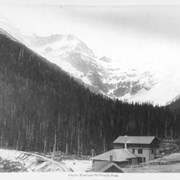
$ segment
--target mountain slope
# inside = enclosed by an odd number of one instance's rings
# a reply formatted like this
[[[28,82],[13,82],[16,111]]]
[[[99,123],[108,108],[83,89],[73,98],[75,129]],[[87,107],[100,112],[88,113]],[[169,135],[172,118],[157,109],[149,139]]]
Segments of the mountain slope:
[[[171,110],[176,112],[180,114],[180,110],[179,112],[180,108],[180,95],[176,97],[172,100],[173,101],[168,102],[166,106],[170,108]]]
[[[55,34],[57,35],[46,36],[48,37],[42,37],[35,35],[27,38],[27,42],[28,46],[52,62],[56,64],[64,70],[74,77],[78,79],[79,82],[83,82],[85,86],[89,87],[93,91],[107,96],[112,98],[116,98],[122,100],[126,100],[130,102],[149,102],[153,104],[164,105],[176,97],[179,93],[180,84],[178,80],[180,77],[180,75],[177,64],[169,64],[168,67],[150,67],[145,71],[142,66],[141,69],[127,68],[123,67],[120,60],[119,61],[115,60],[105,57],[97,57],[87,45],[83,42],[73,35],[61,35]]]
[[[20,32],[12,23],[7,20],[4,16],[0,15],[0,27],[2,32],[16,41],[24,43],[29,47],[53,63],[56,64],[64,70],[70,75],[76,78],[77,81],[83,83],[86,87],[90,88],[93,92],[100,93],[109,97],[113,98],[117,98],[120,100],[126,100],[129,102],[149,102],[153,104],[165,105],[170,102],[180,94],[179,89],[180,89],[180,85],[179,81],[180,75],[178,67],[178,64],[168,63],[168,67],[165,68],[157,67],[156,66],[154,70],[152,67],[147,70],[143,70],[131,68],[127,68],[123,67],[120,60],[118,61],[105,57],[97,57],[89,47],[83,42],[74,35],[62,35],[56,34],[45,37],[34,35],[30,37],[26,37],[20,33]],[[8,33],[7,35],[6,30]]]
[[[113,60],[109,58],[103,57],[99,58],[95,56],[93,52],[89,49],[87,45],[80,40],[74,35],[56,35],[58,34],[46,37],[42,37],[35,35],[31,37],[28,37],[28,43],[30,47],[40,54],[59,66],[67,72],[73,76],[80,80],[93,91],[98,92],[113,98],[123,99],[127,99],[132,97],[140,91],[142,90],[147,91],[151,89],[155,85],[155,81],[152,74],[148,71],[139,71],[135,69],[126,69],[122,67],[112,66]]]

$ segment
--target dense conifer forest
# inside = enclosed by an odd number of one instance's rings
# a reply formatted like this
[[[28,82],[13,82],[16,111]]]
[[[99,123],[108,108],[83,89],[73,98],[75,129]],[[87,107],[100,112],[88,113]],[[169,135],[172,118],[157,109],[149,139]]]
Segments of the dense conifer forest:
[[[91,93],[90,90],[81,85],[55,65],[50,63],[20,43],[12,40],[6,36],[1,34],[0,37],[0,147],[11,148],[21,150],[30,151],[49,152],[54,150],[71,153],[90,155],[93,148],[97,154],[112,148],[112,141],[120,135],[154,135],[160,138],[171,137],[178,138],[179,124],[180,116],[179,111],[173,111],[169,106],[165,107],[160,107],[149,104],[130,104]]]

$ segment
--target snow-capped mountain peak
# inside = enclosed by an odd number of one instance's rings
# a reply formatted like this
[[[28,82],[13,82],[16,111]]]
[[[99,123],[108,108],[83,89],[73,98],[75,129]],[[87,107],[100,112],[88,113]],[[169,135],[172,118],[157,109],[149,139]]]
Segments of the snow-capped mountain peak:
[[[93,52],[84,42],[74,35],[70,34],[63,35],[61,34],[54,34],[45,37],[34,34],[31,36],[27,37],[21,34],[19,30],[15,28],[13,24],[7,20],[4,16],[0,15],[0,33],[5,34],[10,37],[14,40],[18,40],[25,44],[38,53],[46,58],[51,62],[56,64],[78,80],[84,83],[84,85],[89,87],[93,91],[104,94],[105,95],[114,98],[122,99],[123,100],[145,102],[145,101],[152,102],[162,105],[169,101],[170,102],[175,97],[180,94],[179,91],[180,85],[178,82],[180,75],[178,67],[174,67],[170,72],[168,67],[167,71],[162,72],[156,69],[152,71],[152,69],[148,70],[131,68],[128,68],[122,65],[121,59],[117,60],[106,57],[97,57]]]
[[[73,76],[81,81],[93,91],[98,92],[113,98],[124,99],[138,93],[139,91],[143,89],[146,91],[150,90],[155,84],[152,74],[148,71],[139,72],[138,70],[134,69],[125,68],[120,66],[112,66],[112,59],[105,57],[100,57],[95,56],[93,52],[87,45],[74,35],[56,35],[58,34],[46,37],[42,37],[35,35],[28,37],[28,42],[29,46],[40,54],[59,66]]]
[[[74,35],[70,34],[64,35],[56,34],[45,37],[41,36],[37,36],[36,34],[32,34],[34,35],[32,36],[27,37],[28,41],[26,42],[31,46],[38,49],[39,48],[44,50],[48,52],[46,53],[50,53],[52,51],[57,54],[63,52],[61,51],[66,51],[71,52],[72,50],[75,51],[80,51],[88,54],[92,56],[94,56],[93,52],[87,47],[85,43],[84,43]],[[29,41],[30,43],[30,44],[28,43]]]

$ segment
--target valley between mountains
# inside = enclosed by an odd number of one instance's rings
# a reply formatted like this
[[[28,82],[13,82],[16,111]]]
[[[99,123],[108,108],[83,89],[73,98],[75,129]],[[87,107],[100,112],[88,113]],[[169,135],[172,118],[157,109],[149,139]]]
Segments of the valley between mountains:
[[[177,80],[179,79],[178,67],[174,67],[173,71],[160,71],[131,68],[126,68],[116,61],[106,57],[97,57],[91,49],[82,41],[72,34],[65,35],[55,34],[44,37],[36,35],[29,36],[25,36],[10,26],[8,21],[1,19],[0,23],[2,27],[0,31],[0,148],[12,149],[20,151],[33,152],[48,154],[54,152],[59,152],[64,155],[86,157],[91,156],[93,151],[96,155],[112,149],[112,142],[119,136],[156,136],[162,141],[165,139],[175,139],[178,145],[180,122],[179,89],[180,84]],[[179,151],[179,148],[173,149],[169,152]],[[70,162],[72,167],[75,165]]]

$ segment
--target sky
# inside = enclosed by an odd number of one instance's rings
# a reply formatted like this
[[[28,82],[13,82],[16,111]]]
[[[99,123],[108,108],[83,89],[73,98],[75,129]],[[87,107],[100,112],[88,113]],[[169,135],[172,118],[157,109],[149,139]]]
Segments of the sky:
[[[151,4],[155,5],[159,4],[163,5],[175,4],[180,4],[179,0],[112,0],[114,1],[110,0],[0,0],[0,3],[9,4],[45,4],[65,5],[97,5],[103,6],[101,5],[153,5]]]
[[[155,1],[129,0],[109,1],[111,0],[101,1],[102,0],[95,1],[79,0],[73,1],[43,0],[21,0],[17,1],[9,0],[4,1],[0,0],[0,12],[6,17],[24,34],[28,35],[33,33],[44,36],[54,34],[73,34],[83,41],[94,51],[97,56],[106,56],[114,59],[116,63],[122,64],[122,66],[130,66],[144,68],[164,69],[164,71],[168,68],[177,69],[179,64],[180,54],[180,6],[178,1],[163,1],[159,0]]]

